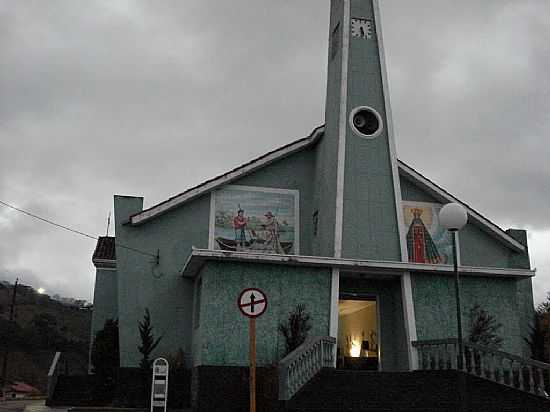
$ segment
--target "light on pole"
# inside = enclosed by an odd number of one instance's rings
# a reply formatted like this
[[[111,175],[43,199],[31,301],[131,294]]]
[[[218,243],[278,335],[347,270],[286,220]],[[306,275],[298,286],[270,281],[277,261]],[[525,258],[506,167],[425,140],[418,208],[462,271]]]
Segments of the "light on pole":
[[[462,370],[463,362],[463,347],[462,324],[461,315],[460,292],[460,283],[458,267],[457,250],[457,232],[464,227],[467,222],[467,213],[464,207],[457,203],[447,203],[441,210],[439,214],[439,220],[441,225],[451,232],[452,237],[455,286],[456,313],[457,321],[458,358],[457,363],[458,370]]]

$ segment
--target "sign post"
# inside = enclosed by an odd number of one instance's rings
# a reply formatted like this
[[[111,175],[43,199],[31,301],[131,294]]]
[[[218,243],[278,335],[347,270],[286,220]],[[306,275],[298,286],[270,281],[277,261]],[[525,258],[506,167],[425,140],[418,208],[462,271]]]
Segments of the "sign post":
[[[167,402],[168,381],[169,365],[166,359],[162,358],[158,358],[154,360],[151,393],[151,407],[150,412],[166,412]]]
[[[242,291],[238,299],[238,307],[243,314],[249,318],[249,367],[250,371],[249,375],[250,395],[250,412],[256,412],[256,318],[262,315],[265,311],[267,307],[267,297],[262,291],[256,288],[249,288]]]

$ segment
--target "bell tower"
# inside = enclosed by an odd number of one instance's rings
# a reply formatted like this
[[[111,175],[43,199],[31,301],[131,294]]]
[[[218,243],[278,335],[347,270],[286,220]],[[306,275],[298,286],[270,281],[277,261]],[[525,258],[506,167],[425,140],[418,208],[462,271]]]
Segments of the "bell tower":
[[[327,87],[325,122],[325,134],[318,147],[316,192],[317,214],[320,235],[317,244],[318,254],[339,258],[392,261],[408,261],[402,208],[400,187],[388,92],[378,5],[378,0],[331,0]],[[417,356],[411,342],[417,339],[410,273],[404,271],[400,277],[402,307],[409,365],[412,370],[417,361]],[[338,337],[338,327],[340,270],[333,267],[331,286],[330,335]]]
[[[317,190],[324,194],[319,197],[333,202],[334,212],[319,213],[320,217],[333,222],[333,237],[325,254],[340,258],[366,259],[396,261],[406,260],[406,244],[399,233],[402,220],[401,198],[388,94],[377,0],[332,0],[330,26],[328,62],[328,76],[325,121],[325,136],[319,150],[320,162],[323,170],[318,170],[327,182],[332,182],[334,189],[321,186]]]

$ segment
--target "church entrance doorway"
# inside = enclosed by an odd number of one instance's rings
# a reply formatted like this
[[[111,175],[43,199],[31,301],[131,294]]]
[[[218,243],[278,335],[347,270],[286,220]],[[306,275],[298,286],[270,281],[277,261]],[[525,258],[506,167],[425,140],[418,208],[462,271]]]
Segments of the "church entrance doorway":
[[[369,370],[379,370],[380,364],[379,327],[380,322],[379,307],[376,296],[359,296],[353,293],[353,296],[341,295],[339,301],[339,314],[337,348],[337,367],[344,369]]]

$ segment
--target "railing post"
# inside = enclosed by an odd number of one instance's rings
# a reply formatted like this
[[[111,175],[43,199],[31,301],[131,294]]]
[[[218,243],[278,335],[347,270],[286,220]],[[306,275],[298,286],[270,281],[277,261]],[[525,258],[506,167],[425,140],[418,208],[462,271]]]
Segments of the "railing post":
[[[451,369],[455,369],[458,370],[459,361],[458,360],[458,355],[457,346],[456,344],[452,344],[451,346],[450,361],[450,365]]]
[[[538,372],[538,381],[537,391],[538,395],[543,396],[547,395],[546,394],[545,387],[544,376],[542,368],[537,368]]]
[[[502,356],[499,355],[498,358],[498,365],[499,370],[498,375],[498,383],[504,384],[505,383],[504,378],[504,373],[503,360]]]
[[[519,383],[519,387],[523,392],[525,389],[525,385],[523,379],[523,364],[521,363],[519,363],[518,374]]]
[[[535,383],[533,373],[533,368],[530,364],[526,367],[528,368],[529,380],[529,392],[533,393],[534,394],[536,393],[535,388]]]

